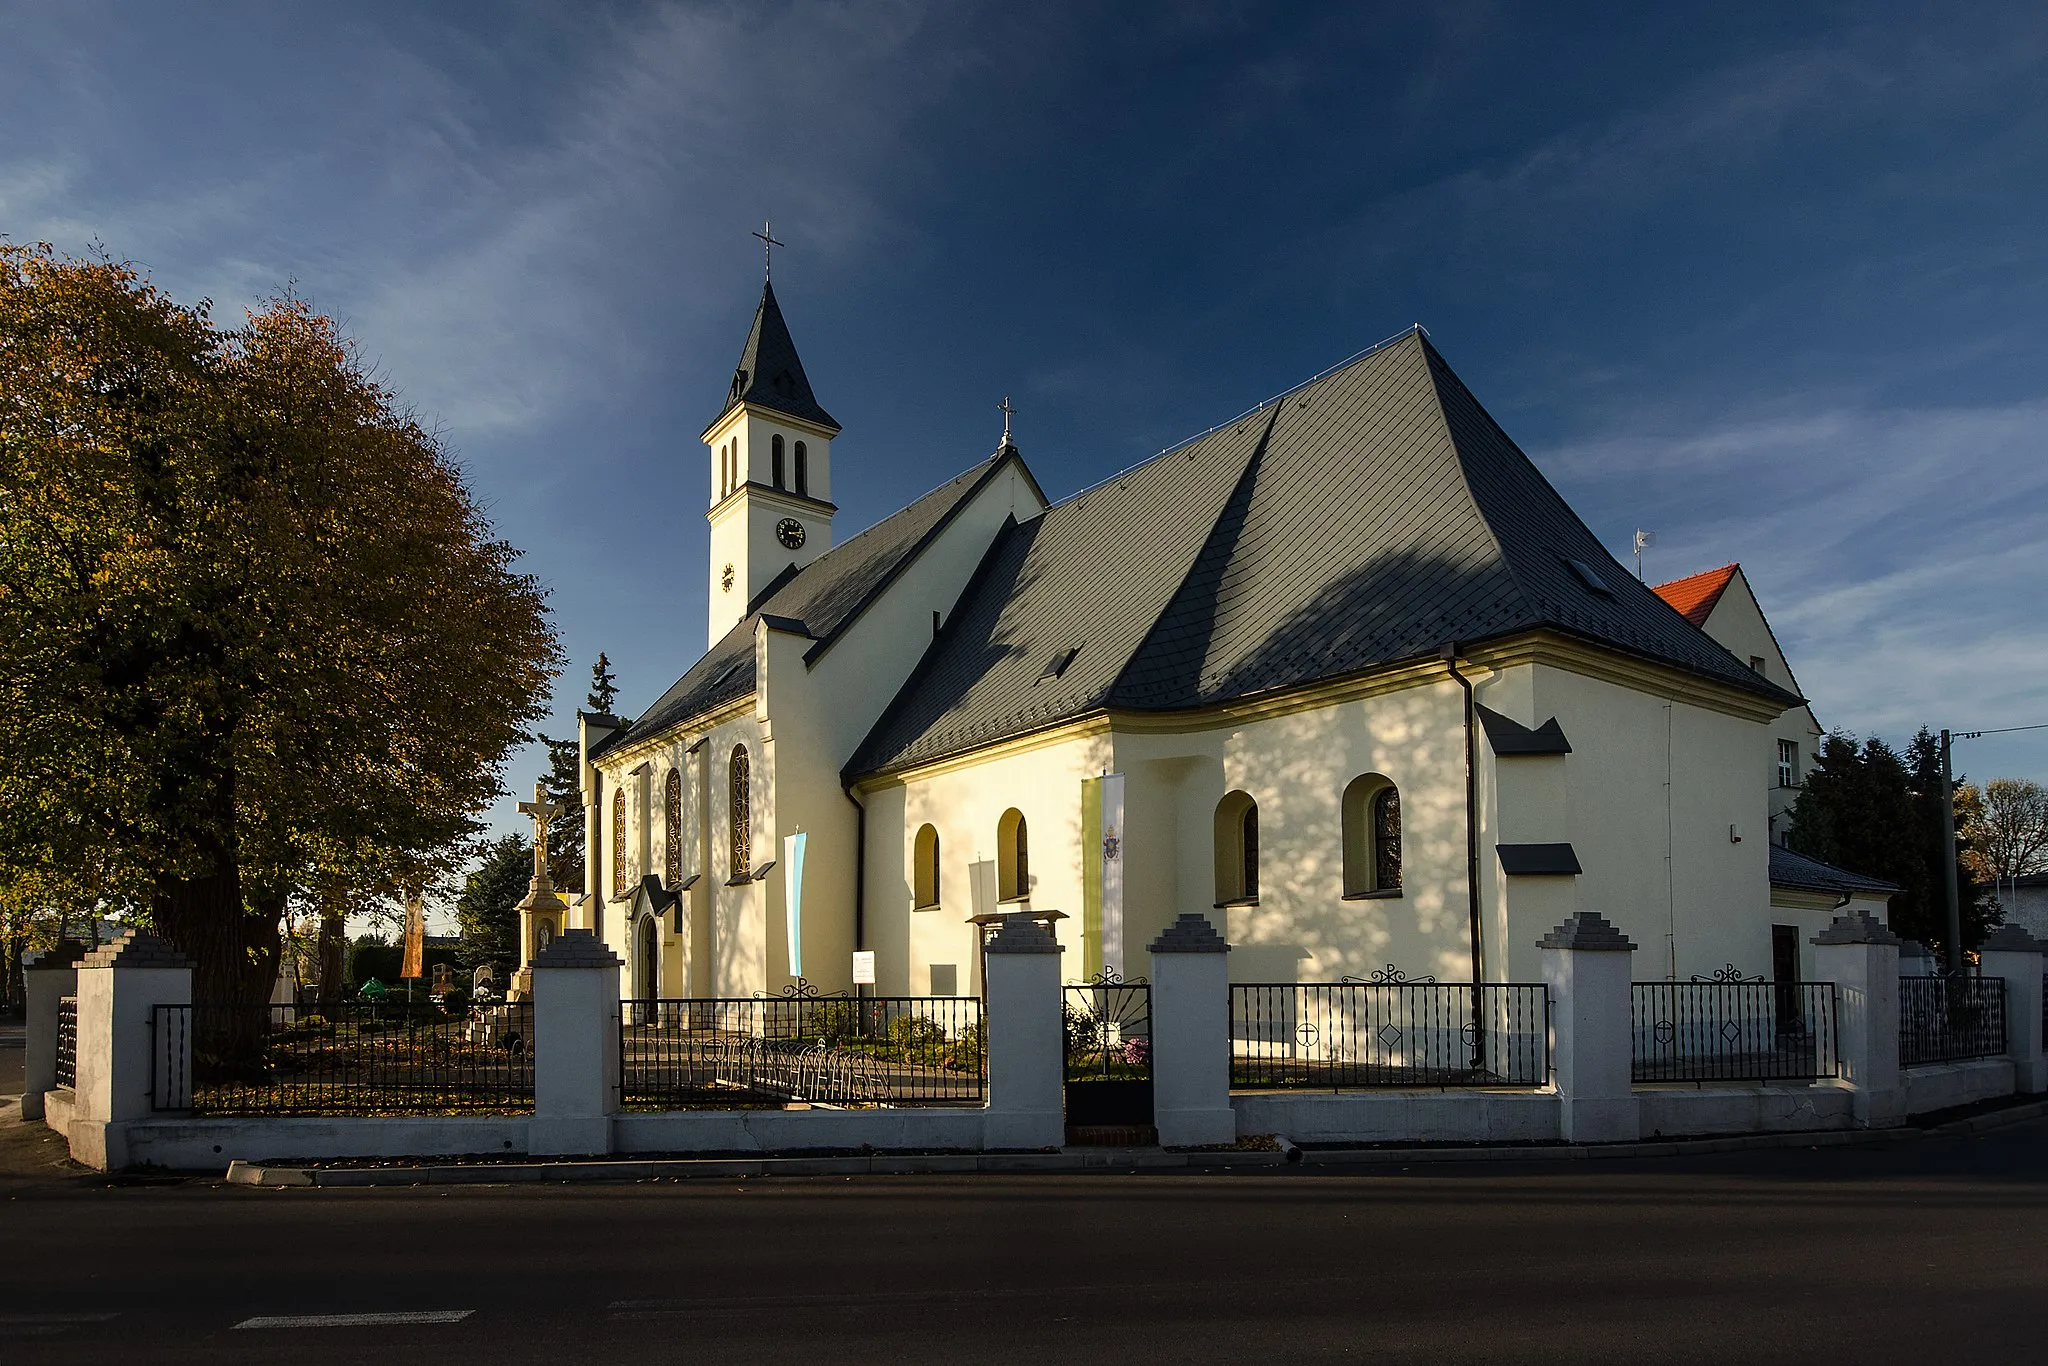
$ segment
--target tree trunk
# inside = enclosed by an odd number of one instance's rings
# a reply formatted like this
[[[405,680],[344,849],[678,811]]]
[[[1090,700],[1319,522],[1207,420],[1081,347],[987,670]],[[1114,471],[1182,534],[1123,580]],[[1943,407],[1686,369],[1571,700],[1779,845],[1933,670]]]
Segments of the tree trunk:
[[[330,900],[322,904],[318,944],[319,979],[318,1001],[323,1008],[336,1006],[344,1000],[346,991],[347,947],[345,917],[338,901]]]
[[[152,920],[160,935],[193,961],[193,1043],[196,1066],[238,1069],[259,1062],[268,1025],[268,1000],[276,972],[279,944],[276,916],[245,906],[238,871],[232,861],[223,861],[212,874],[193,879],[167,879],[159,885],[152,906]]]

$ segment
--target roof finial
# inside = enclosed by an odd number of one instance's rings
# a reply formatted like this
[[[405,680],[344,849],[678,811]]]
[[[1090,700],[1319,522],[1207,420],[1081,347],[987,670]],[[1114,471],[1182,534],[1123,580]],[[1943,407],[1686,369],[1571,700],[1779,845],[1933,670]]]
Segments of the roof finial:
[[[1004,415],[1004,424],[1001,443],[999,449],[1007,449],[1012,445],[1011,420],[1015,411],[1011,405],[1009,397],[1005,395],[1003,402],[999,405],[999,409]]]
[[[763,230],[750,234],[764,242],[764,283],[768,281],[772,273],[772,251],[774,247],[787,245],[772,237],[772,223],[765,219]]]

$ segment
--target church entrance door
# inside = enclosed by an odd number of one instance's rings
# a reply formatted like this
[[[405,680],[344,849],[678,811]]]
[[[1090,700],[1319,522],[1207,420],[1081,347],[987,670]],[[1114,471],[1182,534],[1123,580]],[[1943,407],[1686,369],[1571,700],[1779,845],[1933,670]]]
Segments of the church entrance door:
[[[658,1010],[659,986],[659,932],[657,918],[649,914],[640,920],[635,940],[634,963],[634,994],[637,999],[636,1015],[645,1016],[636,1023],[650,1023]]]
[[[1150,1143],[1154,1137],[1129,1131],[1150,1129],[1154,1121],[1151,1052],[1151,987],[1141,979],[1127,982],[1113,970],[1104,970],[1087,983],[1062,989],[1066,1118],[1070,1142],[1085,1142],[1093,1138],[1116,1144]]]

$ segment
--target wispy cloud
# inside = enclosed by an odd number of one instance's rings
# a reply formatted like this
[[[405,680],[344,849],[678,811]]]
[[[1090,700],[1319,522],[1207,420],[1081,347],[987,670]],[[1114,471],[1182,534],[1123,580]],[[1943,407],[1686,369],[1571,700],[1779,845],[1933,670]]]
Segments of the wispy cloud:
[[[1761,414],[1740,415],[1682,434],[1655,420],[1536,456],[1612,544],[1623,544],[1631,525],[1650,526],[1660,536],[1648,564],[1657,579],[1740,559],[1823,722],[1862,733],[1900,735],[1927,723],[1990,724],[2033,717],[2043,704],[2039,679],[2048,676],[2048,620],[2038,609],[2048,570],[2041,511],[2048,501],[2048,397],[1980,407],[1920,408],[1844,406],[1836,396],[1790,395]]]

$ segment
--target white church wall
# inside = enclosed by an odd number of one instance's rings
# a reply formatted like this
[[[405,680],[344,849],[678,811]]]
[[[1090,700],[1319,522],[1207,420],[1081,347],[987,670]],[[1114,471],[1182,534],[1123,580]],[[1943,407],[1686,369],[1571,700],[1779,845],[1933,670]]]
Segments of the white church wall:
[[[1183,910],[1205,913],[1233,945],[1229,970],[1234,981],[1333,981],[1394,965],[1408,975],[1456,980],[1469,974],[1469,920],[1465,893],[1462,697],[1440,673],[1435,682],[1280,715],[1178,733],[1117,731],[1115,760],[1127,783],[1127,943],[1145,944]],[[1400,789],[1403,818],[1403,883],[1399,896],[1344,899],[1341,797],[1354,777],[1383,775]],[[1256,905],[1216,907],[1215,812],[1219,802],[1231,791],[1244,791],[1259,804],[1260,895]],[[1145,811],[1172,810],[1171,834],[1146,820]],[[1172,900],[1128,889],[1172,886]]]
[[[903,928],[888,947],[898,958],[886,969],[913,994],[930,993],[933,966],[953,968],[958,991],[974,995],[981,989],[977,931],[966,921],[979,911],[1060,910],[1070,917],[1052,927],[1063,947],[1061,972],[1069,978],[1080,971],[1082,780],[1104,772],[1111,751],[1106,735],[1072,736],[1042,745],[1009,747],[975,763],[948,767],[878,793],[884,809],[900,809],[899,824],[883,833],[878,808],[870,807],[870,850],[888,842],[890,852],[869,859],[867,908],[871,927],[886,917]],[[991,896],[999,820],[1012,807],[1023,813],[1028,834],[1028,894],[1016,902],[995,904]],[[936,910],[911,911],[910,848],[920,826],[933,824],[940,838],[940,904]],[[975,889],[977,864],[991,869],[979,898]],[[878,976],[884,967],[878,947]]]
[[[1532,665],[1535,720],[1556,716],[1574,749],[1566,761],[1570,838],[1584,872],[1575,880],[1575,906],[1600,912],[1638,944],[1634,972],[1639,981],[1708,973],[1731,962],[1750,974],[1770,972],[1767,793],[1757,780],[1754,759],[1765,724],[1678,698],[1667,697],[1551,665]],[[1507,937],[1515,972],[1534,949],[1522,947],[1549,928],[1531,921],[1511,923]]]

